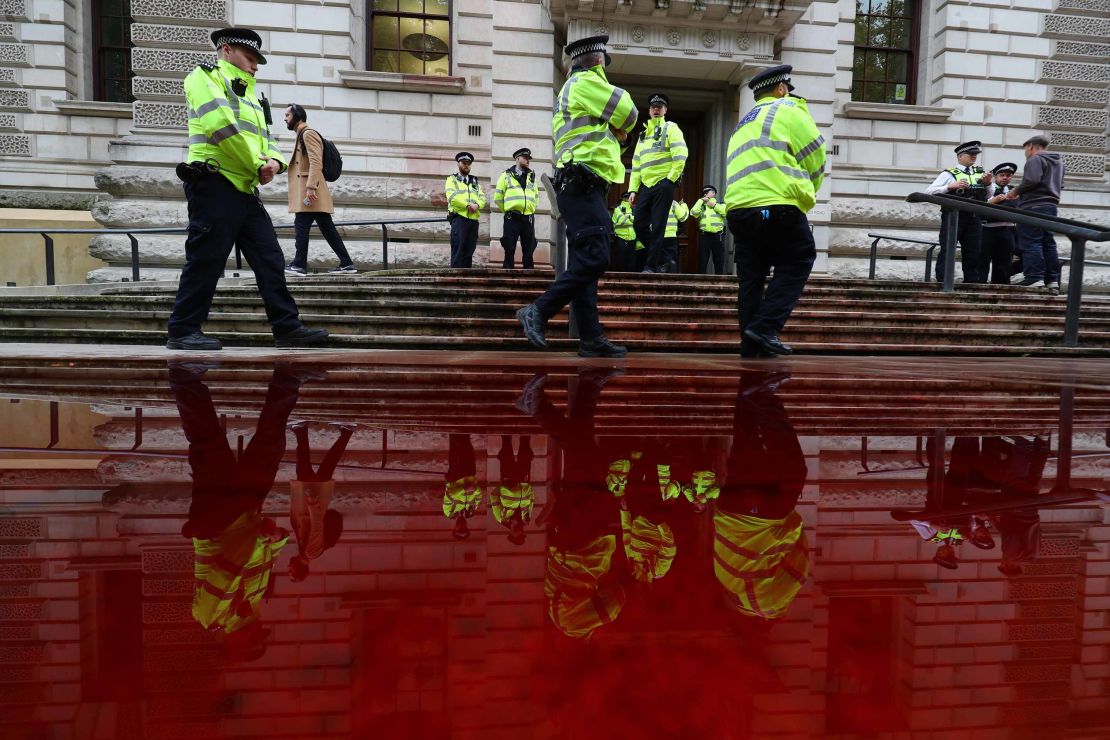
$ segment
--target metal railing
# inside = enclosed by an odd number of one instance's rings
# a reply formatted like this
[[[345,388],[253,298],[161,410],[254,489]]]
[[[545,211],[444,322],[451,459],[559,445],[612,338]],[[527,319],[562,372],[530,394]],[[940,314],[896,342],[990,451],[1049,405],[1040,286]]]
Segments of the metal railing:
[[[59,228],[44,229],[28,228],[0,228],[0,235],[13,234],[38,234],[43,238],[47,285],[55,285],[55,260],[53,235],[79,234],[100,235],[122,234],[128,237],[131,247],[131,280],[137,283],[140,279],[140,266],[139,243],[135,235],[166,234],[184,234],[188,232],[188,226],[182,227],[162,227],[115,229],[93,229]],[[389,270],[389,226],[401,224],[434,223],[447,223],[446,216],[436,218],[424,218],[334,222],[335,227],[370,227],[377,226],[382,229],[383,261],[383,270]],[[234,248],[236,269],[242,269],[242,258],[237,243]],[[295,224],[274,224],[275,229],[293,229]]]
[[[958,218],[951,217],[958,212],[983,217],[992,221],[1005,221],[1041,229],[1066,236],[1072,244],[1068,285],[1064,335],[1064,347],[1077,347],[1086,247],[1088,241],[1110,241],[1110,230],[1086,223],[1006,206],[988,204],[948,195],[932,195],[924,193],[912,193],[905,199],[912,203],[931,203],[941,207],[943,229],[942,244],[946,246],[943,287],[944,292],[954,292],[955,250]]]

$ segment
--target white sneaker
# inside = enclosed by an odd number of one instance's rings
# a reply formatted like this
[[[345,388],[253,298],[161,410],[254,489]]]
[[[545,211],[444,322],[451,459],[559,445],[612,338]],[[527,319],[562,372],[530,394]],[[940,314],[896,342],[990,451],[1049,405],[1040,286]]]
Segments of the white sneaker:
[[[1057,282],[1048,282],[1045,286],[1050,294],[1055,295],[1060,295],[1060,284]]]

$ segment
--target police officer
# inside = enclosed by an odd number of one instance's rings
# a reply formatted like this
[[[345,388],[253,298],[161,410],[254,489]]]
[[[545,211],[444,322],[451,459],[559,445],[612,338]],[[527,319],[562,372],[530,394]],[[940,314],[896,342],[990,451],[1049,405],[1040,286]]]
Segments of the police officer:
[[[570,76],[558,95],[553,118],[555,185],[558,208],[566,224],[569,251],[568,266],[542,296],[516,313],[525,335],[534,347],[545,348],[544,330],[547,321],[568,304],[572,305],[580,340],[579,355],[585,357],[622,357],[627,349],[608,341],[598,320],[597,283],[608,267],[611,221],[606,205],[606,193],[611,183],[622,183],[626,174],[620,158],[620,142],[625,140],[636,124],[637,112],[630,95],[608,82],[604,69],[610,60],[606,50],[607,34],[581,39],[567,45],[565,51],[572,61]]]
[[[699,221],[699,274],[708,274],[709,257],[712,257],[715,275],[724,275],[724,249],[722,237],[727,213],[724,203],[717,200],[717,191],[714,186],[708,185],[702,189],[702,197],[693,206],[689,214]]]
[[[534,269],[533,256],[536,246],[534,227],[534,216],[538,203],[539,192],[535,173],[530,169],[531,153],[529,148],[520,148],[513,153],[515,164],[500,175],[494,190],[494,203],[504,214],[503,234],[500,241],[504,251],[503,268],[512,269],[514,265],[517,240],[521,243],[523,268]]]
[[[756,101],[754,107],[742,117],[729,142],[725,199],[728,225],[735,238],[737,274],[739,279],[738,316],[742,338],[740,350],[741,356],[784,355],[793,352],[778,336],[800,297],[816,257],[815,243],[805,214],[816,204],[816,194],[823,180],[825,160],[824,140],[818,131],[804,99],[790,94],[794,88],[790,81],[791,65],[778,65],[755,75],[749,83]],[[765,288],[766,281],[773,268],[773,276]]]
[[[612,271],[640,271],[635,269],[638,244],[633,227],[633,214],[629,199],[632,193],[626,192],[621,195],[621,202],[613,209],[612,218],[614,237],[612,248],[612,254],[610,267]]]
[[[986,203],[992,175],[975,164],[981,149],[981,141],[968,141],[954,148],[959,166],[943,170],[926,190],[927,194],[946,194]],[[957,241],[960,246],[964,283],[986,283],[986,276],[980,274],[980,257],[982,222],[980,218],[970,214],[951,211],[943,215],[939,240],[941,244],[935,270],[936,282],[943,282],[946,256],[945,234],[947,218],[957,218]]]
[[[270,218],[258,196],[258,189],[287,167],[268,126],[272,123],[268,101],[255,95],[255,76],[258,66],[266,63],[258,33],[245,28],[226,28],[210,34],[219,56],[217,64],[202,63],[187,76],[184,83],[189,118],[188,161],[176,168],[188,202],[189,232],[185,245],[185,262],[168,327],[167,348],[183,350],[220,350],[221,342],[202,333],[217,285],[233,245],[237,243],[251,265],[278,348],[323,344],[327,337],[327,330],[304,327],[284,279],[284,259]]]
[[[475,157],[467,151],[456,153],[457,173],[448,176],[445,181],[445,194],[448,204],[448,218],[451,224],[451,258],[450,267],[455,268],[471,268],[473,263],[472,258],[477,245],[480,210],[486,206],[486,197],[476,177],[470,174],[471,165]]]
[[[993,284],[1010,284],[1010,269],[1017,243],[1017,229],[1015,223],[1006,221],[984,221],[981,242],[979,274],[984,281],[989,280]],[[987,203],[1005,205],[1009,192],[1013,189],[1010,182],[1017,169],[1016,163],[1005,162],[998,165],[992,169],[993,182],[988,189],[989,195]]]
[[[690,208],[682,201],[677,199],[672,202],[664,229],[663,252],[661,263],[657,271],[661,273],[674,273],[678,272],[677,263],[679,247],[678,232],[680,223],[684,223],[689,218]]]
[[[662,272],[666,261],[664,257],[664,231],[679,179],[683,173],[688,155],[688,149],[682,132],[678,125],[665,119],[669,104],[669,97],[662,93],[654,93],[649,99],[649,119],[639,136],[633,158],[633,165],[629,189],[632,194],[630,201],[634,209],[634,226],[637,238],[648,248],[647,262],[643,272]]]

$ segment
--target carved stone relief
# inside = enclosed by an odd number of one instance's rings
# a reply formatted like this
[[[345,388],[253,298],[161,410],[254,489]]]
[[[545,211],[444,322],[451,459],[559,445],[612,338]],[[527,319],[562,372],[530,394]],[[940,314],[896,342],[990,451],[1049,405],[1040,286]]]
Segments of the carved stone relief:
[[[132,52],[132,65],[135,72],[172,73],[185,74],[201,63],[205,62],[214,63],[217,58],[215,52],[184,51],[140,48],[134,48]]]
[[[30,103],[29,91],[18,89],[0,89],[0,107],[5,108],[13,108],[23,110],[31,110]]]
[[[15,39],[15,23],[4,22],[6,23],[0,23],[0,38],[9,39]]]
[[[187,108],[185,104],[166,103],[140,100],[136,100],[134,106],[134,121],[136,126],[151,128],[184,128],[187,124]]]
[[[177,78],[163,78],[137,77],[132,79],[132,88],[136,97],[162,99],[170,98],[179,100],[183,94],[182,80]]]
[[[23,44],[3,43],[0,46],[0,63],[9,64],[14,64],[24,66],[29,66],[27,46]]]
[[[0,15],[14,20],[29,20],[29,16],[27,10],[27,4],[25,0],[0,0]]]
[[[227,21],[227,2],[223,0],[133,0],[131,7],[132,15],[136,20],[155,19],[182,19],[219,22]]]
[[[36,539],[43,536],[43,519],[39,517],[6,517],[0,519],[0,537],[7,539]]]
[[[132,24],[132,38],[137,46],[159,46],[204,49],[211,49],[210,28],[191,26],[179,26],[144,24]]]
[[[1042,81],[1067,81],[1071,82],[1103,84],[1110,82],[1110,65],[1104,64],[1090,64],[1047,60],[1042,62],[1041,77]]]
[[[1104,39],[1110,36],[1110,19],[1094,17],[1065,15],[1057,13],[1045,15],[1045,20],[1044,31],[1046,36],[1065,36],[1083,39]]]
[[[1060,0],[1057,10],[1064,11],[1086,11],[1105,14],[1110,14],[1110,0]]]
[[[1106,163],[1106,154],[1083,154],[1063,152],[1064,167],[1068,175],[1102,176],[1105,171]]]
[[[1062,86],[1052,86],[1049,91],[1048,102],[1053,103],[1070,103],[1076,105],[1104,108],[1110,100],[1110,91],[1105,89]]]
[[[1054,58],[1074,57],[1084,61],[1096,61],[1104,64],[1110,57],[1110,44],[1077,42],[1078,41],[1056,41],[1054,51]]]
[[[1061,132],[1055,132],[1050,136],[1053,149],[1079,149],[1106,150],[1107,138],[1104,134],[1085,134]]]
[[[16,84],[16,70],[8,68],[0,68],[0,84],[5,85],[11,85]]]
[[[1107,115],[1106,111],[1045,106],[1037,108],[1036,121],[1041,128],[1086,129],[1100,132],[1105,130],[1107,125]]]

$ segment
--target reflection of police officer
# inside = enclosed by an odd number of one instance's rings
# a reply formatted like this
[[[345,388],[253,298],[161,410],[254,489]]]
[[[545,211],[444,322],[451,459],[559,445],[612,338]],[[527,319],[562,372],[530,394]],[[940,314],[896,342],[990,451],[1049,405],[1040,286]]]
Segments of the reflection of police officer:
[[[735,237],[737,274],[739,279],[738,315],[742,339],[741,356],[764,354],[784,355],[793,352],[778,337],[801,295],[816,257],[815,245],[806,214],[816,203],[816,193],[822,184],[825,159],[824,141],[811,117],[805,100],[791,94],[790,65],[778,65],[755,76],[749,83],[757,103],[743,118],[729,141],[725,198],[729,228]],[[764,287],[773,268],[773,278]]]
[[[557,205],[566,225],[569,250],[568,266],[549,289],[534,302],[516,312],[525,335],[534,347],[547,348],[544,333],[546,322],[570,303],[580,336],[579,355],[585,357],[620,357],[626,355],[626,348],[611,343],[604,335],[598,318],[597,283],[609,265],[611,220],[606,205],[606,192],[610,183],[624,182],[625,169],[620,160],[620,141],[624,141],[636,124],[637,112],[630,95],[607,82],[604,67],[609,58],[604,48],[609,36],[601,35],[578,40],[568,45],[565,51],[574,64],[569,77],[559,94],[553,119],[555,154]]]
[[[534,226],[534,216],[538,203],[538,187],[535,172],[530,169],[531,151],[527,148],[520,148],[513,153],[515,164],[500,175],[494,190],[494,204],[504,213],[503,234],[500,241],[504,252],[503,265],[504,269],[512,269],[514,265],[517,241],[521,242],[522,264],[525,269],[534,269],[533,255],[536,245]]]
[[[988,188],[993,176],[975,164],[978,156],[981,152],[981,141],[970,141],[957,146],[955,150],[959,166],[943,170],[926,190],[927,194],[946,194],[986,203],[988,196]],[[941,244],[935,269],[936,282],[943,282],[946,254],[945,235],[947,218],[958,218],[957,241],[961,250],[964,283],[983,283],[987,276],[980,274],[980,256],[982,221],[978,216],[952,211],[943,215],[939,240]]]
[[[455,157],[458,172],[447,177],[445,183],[445,195],[448,202],[448,218],[451,223],[451,268],[471,268],[473,263],[472,259],[477,243],[481,211],[486,205],[486,197],[476,177],[469,173],[474,157],[468,152],[458,152]]]
[[[280,348],[321,344],[327,337],[326,330],[306,328],[299,320],[297,307],[285,284],[283,256],[270,218],[258,196],[257,187],[268,183],[287,167],[268,128],[271,118],[264,95],[261,103],[255,93],[255,74],[259,64],[266,64],[258,34],[248,29],[230,28],[213,32],[212,39],[219,52],[219,63],[198,65],[185,79],[184,86],[189,113],[189,142],[188,163],[177,166],[188,202],[189,232],[185,247],[185,262],[168,328],[168,349],[219,350],[221,342],[200,332],[233,244],[238,244],[254,272],[276,343]]]

